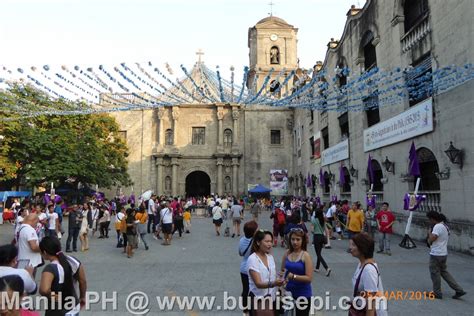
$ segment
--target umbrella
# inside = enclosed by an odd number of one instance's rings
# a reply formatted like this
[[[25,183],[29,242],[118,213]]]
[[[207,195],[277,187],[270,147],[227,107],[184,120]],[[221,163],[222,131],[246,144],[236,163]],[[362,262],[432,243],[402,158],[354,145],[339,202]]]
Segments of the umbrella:
[[[151,197],[153,193],[153,191],[151,190],[147,190],[149,191],[145,191],[141,196],[141,199],[144,201],[149,200]]]

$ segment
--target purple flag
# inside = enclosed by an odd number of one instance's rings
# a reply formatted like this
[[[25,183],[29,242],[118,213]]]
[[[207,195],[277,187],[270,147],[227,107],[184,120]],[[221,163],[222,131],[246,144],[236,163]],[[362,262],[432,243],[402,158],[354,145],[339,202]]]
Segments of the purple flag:
[[[420,177],[420,170],[419,163],[414,142],[413,141],[409,152],[409,174],[415,177]]]
[[[322,169],[320,169],[320,185],[323,187],[325,187],[325,180],[324,175]]]
[[[313,186],[311,176],[308,172],[308,174],[306,180],[306,187],[308,187],[308,188]]]
[[[369,178],[369,184],[373,184],[375,176],[374,175],[374,171],[372,165],[372,159],[369,153],[368,164],[368,168],[367,170]]]
[[[340,186],[342,187],[344,186],[346,182],[345,181],[345,176],[343,166],[341,163],[339,171],[340,172],[339,174],[339,178]]]

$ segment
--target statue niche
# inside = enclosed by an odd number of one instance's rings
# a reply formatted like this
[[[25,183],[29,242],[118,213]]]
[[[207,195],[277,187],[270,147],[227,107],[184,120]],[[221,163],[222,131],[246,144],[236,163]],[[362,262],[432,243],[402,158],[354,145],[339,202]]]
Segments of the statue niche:
[[[270,63],[273,64],[280,64],[280,55],[279,48],[277,46],[273,46],[270,50]]]

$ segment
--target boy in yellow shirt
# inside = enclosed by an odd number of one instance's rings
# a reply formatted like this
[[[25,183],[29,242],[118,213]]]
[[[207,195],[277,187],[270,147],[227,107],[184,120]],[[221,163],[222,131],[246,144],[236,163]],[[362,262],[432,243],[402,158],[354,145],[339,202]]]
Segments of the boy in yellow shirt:
[[[364,213],[360,208],[361,205],[360,202],[357,202],[353,203],[352,207],[348,212],[346,225],[349,237],[349,241],[351,240],[353,236],[359,233],[361,233],[364,226]],[[348,252],[350,252],[350,249],[348,249]]]
[[[183,216],[184,221],[185,233],[190,233],[191,225],[191,213],[189,208],[187,208],[184,213]]]

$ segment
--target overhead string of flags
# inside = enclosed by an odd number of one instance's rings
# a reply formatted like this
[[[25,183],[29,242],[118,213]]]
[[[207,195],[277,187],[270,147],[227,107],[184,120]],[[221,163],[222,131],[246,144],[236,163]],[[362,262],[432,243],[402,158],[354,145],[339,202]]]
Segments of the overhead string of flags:
[[[428,71],[424,67],[386,70],[375,67],[359,75],[351,72],[349,68],[336,69],[331,78],[324,69],[311,75],[283,69],[274,78],[274,68],[263,78],[262,85],[258,87],[259,77],[255,76],[249,83],[249,67],[244,67],[242,83],[240,86],[234,81],[235,69],[231,68],[230,80],[223,79],[218,65],[215,72],[199,61],[190,71],[181,64],[182,77],[175,76],[170,66],[166,64],[167,74],[151,62],[126,64],[121,62],[118,66],[107,66],[101,65],[84,69],[78,66],[69,67],[63,66],[22,67],[14,69],[0,65],[0,86],[6,88],[10,82],[28,83],[55,99],[62,99],[70,101],[64,108],[41,106],[23,107],[17,104],[2,104],[1,111],[5,113],[16,114],[15,119],[47,115],[74,115],[147,109],[185,104],[199,104],[230,103],[244,106],[261,105],[281,107],[304,108],[323,111],[361,111],[376,107],[385,107],[399,103],[408,98],[417,99],[427,95],[435,96],[444,93],[474,79],[474,68],[472,63],[461,65],[451,65]],[[292,79],[292,89],[286,89]],[[341,78],[345,79],[345,84],[341,84]]]

